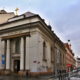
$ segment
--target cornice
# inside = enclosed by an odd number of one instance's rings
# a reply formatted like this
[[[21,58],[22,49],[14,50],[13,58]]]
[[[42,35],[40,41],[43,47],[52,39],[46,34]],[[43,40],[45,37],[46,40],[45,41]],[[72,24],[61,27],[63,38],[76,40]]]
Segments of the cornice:
[[[1,30],[0,31],[0,35],[3,34],[13,31],[17,30],[28,29],[36,27],[38,24],[38,22],[34,22],[34,23],[25,24],[16,26],[9,28]]]

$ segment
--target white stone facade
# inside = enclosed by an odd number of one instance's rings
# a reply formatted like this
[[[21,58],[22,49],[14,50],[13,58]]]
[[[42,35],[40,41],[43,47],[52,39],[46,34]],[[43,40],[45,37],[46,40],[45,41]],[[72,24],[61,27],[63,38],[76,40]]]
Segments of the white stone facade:
[[[19,16],[10,20],[6,23],[0,25],[0,46],[1,44],[0,49],[0,57],[2,58],[2,54],[4,56],[5,60],[5,64],[2,64],[2,60],[1,58],[0,61],[0,69],[10,70],[12,72],[26,71],[33,72],[54,72],[55,69],[57,65],[55,67],[55,61],[57,57],[54,56],[56,56],[55,52],[54,48],[55,50],[56,44],[55,46],[55,41],[53,40],[55,40],[54,36],[55,36],[53,32],[51,30],[39,16],[29,16],[28,18],[24,18],[24,17],[22,14],[19,18]],[[43,44],[45,41],[45,46],[43,46]],[[63,55],[65,53],[61,51]],[[45,52],[45,55],[43,55],[44,53]],[[45,51],[44,50],[45,47]],[[44,58],[46,59],[43,59]]]
[[[13,29],[11,30],[13,31],[9,30],[5,32],[1,32],[0,37],[0,52],[1,56],[4,55],[5,59],[5,63],[3,68],[3,64],[1,64],[0,69],[4,69],[9,70],[13,72],[14,72],[15,69],[13,68],[16,68],[18,63],[16,62],[19,62],[15,60],[19,60],[20,61],[20,65],[17,67],[21,68],[18,70],[26,70],[24,71],[29,70],[31,72],[46,72],[49,70],[47,69],[53,70],[53,65],[55,65],[51,63],[51,47],[53,43],[53,41],[48,37],[50,36],[48,36],[38,28],[39,26],[35,24],[36,27],[34,27],[34,25],[29,26],[33,28],[30,28],[24,27],[24,29],[20,29],[16,27],[14,30],[14,27],[20,25],[22,25],[18,27],[28,26],[27,25],[29,23],[33,23],[39,21],[39,18],[37,17],[33,18],[35,19],[31,18],[33,19],[27,19],[20,21],[15,22],[6,24],[0,26],[0,31],[4,31],[10,28],[11,29]],[[19,38],[20,42],[20,50],[19,52],[21,53],[16,53],[16,38]],[[43,61],[43,44],[44,40],[46,44],[46,61]],[[27,35],[25,34],[29,33],[29,35]],[[0,61],[2,62],[2,58]],[[43,27],[45,26],[40,26]],[[18,46],[18,41],[17,44]],[[26,25],[24,25],[25,23]],[[19,36],[20,35],[22,36]]]

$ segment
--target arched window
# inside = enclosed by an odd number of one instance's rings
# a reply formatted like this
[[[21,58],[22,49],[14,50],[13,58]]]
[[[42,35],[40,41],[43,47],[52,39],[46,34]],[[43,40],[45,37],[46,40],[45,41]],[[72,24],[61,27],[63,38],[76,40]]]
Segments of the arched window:
[[[44,40],[43,45],[43,60],[46,61],[46,44]]]
[[[53,47],[51,47],[51,62],[53,63],[54,62],[54,58]]]

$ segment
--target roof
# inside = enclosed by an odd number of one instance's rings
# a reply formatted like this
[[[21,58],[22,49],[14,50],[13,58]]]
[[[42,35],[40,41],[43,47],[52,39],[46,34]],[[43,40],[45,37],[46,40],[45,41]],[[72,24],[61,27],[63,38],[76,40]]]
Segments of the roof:
[[[25,12],[25,13],[20,15],[16,15],[8,20],[15,18],[22,16],[26,17],[30,17],[35,15],[37,15],[31,12]]]
[[[63,43],[57,36],[54,32],[53,30],[52,32],[51,25],[47,25],[44,20],[45,19],[43,19],[37,14],[35,14],[31,12],[25,12],[25,13],[20,15],[16,15],[13,17],[8,19],[8,21],[2,24],[0,24],[1,25],[3,25],[11,23],[18,20],[22,20],[28,18],[36,17],[36,16],[40,18],[44,23],[51,32],[52,35],[54,35],[56,40],[59,41],[60,45],[61,43],[61,47],[65,48]],[[5,11],[4,10],[4,12],[5,12]]]
[[[8,13],[4,10],[0,10],[0,14],[5,14]]]
[[[71,48],[71,44],[65,43],[64,42],[65,47],[69,50],[72,55],[74,56],[74,54]]]
[[[25,15],[25,17],[28,17],[36,15],[37,14],[35,14],[31,12],[27,12],[21,15]]]
[[[13,13],[14,15],[14,12],[8,12],[4,10],[0,10],[0,14],[12,14]]]
[[[77,60],[80,60],[80,58],[77,58]]]

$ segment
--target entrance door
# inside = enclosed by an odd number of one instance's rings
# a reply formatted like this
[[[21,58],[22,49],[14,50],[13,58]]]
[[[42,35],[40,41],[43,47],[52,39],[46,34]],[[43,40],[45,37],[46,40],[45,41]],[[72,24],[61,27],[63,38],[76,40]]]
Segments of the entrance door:
[[[20,60],[14,60],[14,72],[18,72],[20,69]]]

